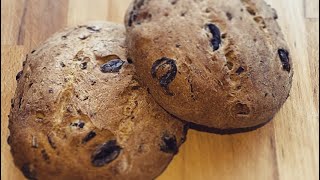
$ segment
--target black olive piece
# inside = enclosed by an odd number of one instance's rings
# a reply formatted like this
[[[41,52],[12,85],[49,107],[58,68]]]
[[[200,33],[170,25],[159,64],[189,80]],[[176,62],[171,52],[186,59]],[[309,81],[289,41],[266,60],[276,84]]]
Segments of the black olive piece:
[[[278,53],[282,64],[283,65],[283,69],[289,72],[290,72],[291,68],[289,61],[289,52],[283,49],[278,49]]]
[[[220,46],[221,42],[221,34],[219,29],[216,25],[212,24],[208,24],[207,26],[210,31],[210,32],[212,35],[211,43],[214,51],[218,50]]]
[[[124,63],[125,62],[120,59],[115,59],[113,60],[112,60],[100,66],[100,68],[101,72],[106,73],[112,73],[119,72],[122,67],[122,66]]]
[[[237,70],[236,73],[239,75],[246,70],[244,68],[240,66]]]
[[[29,179],[30,180],[37,180],[36,176],[36,172],[32,169],[30,168],[30,164],[24,164],[21,168],[21,170],[25,177]]]
[[[21,72],[18,72],[16,76],[16,80],[19,80],[21,77],[23,73],[23,71],[19,71]]]
[[[94,131],[90,131],[82,140],[82,144],[83,144],[89,141],[95,137],[96,135],[96,133]]]
[[[130,15],[128,22],[128,26],[131,27],[133,22],[134,21],[136,17],[133,16],[135,16],[133,11],[131,11],[129,17]]]
[[[53,89],[51,87],[48,92],[51,93],[53,93]]]
[[[166,153],[169,153],[176,154],[178,151],[177,141],[175,136],[174,135],[164,134],[162,138],[162,143],[160,145],[160,150]]]
[[[137,16],[138,12],[135,12],[138,10],[134,10],[130,12],[130,16],[128,24],[130,28],[131,27],[134,21],[135,22],[137,20],[138,16],[138,14]],[[139,24],[138,22],[137,24]]]
[[[83,128],[85,124],[84,122],[79,122],[78,126],[79,128]]]
[[[91,80],[91,85],[95,85],[96,83],[97,82],[93,80],[92,82]]]
[[[134,2],[134,6],[131,12],[130,13],[128,22],[128,26],[131,27],[134,21],[136,21],[139,13],[140,8],[144,5],[144,0],[137,0]]]
[[[76,127],[83,128],[85,124],[83,121],[79,121],[79,122],[70,123],[70,126],[75,126]]]
[[[31,53],[32,54],[37,50],[32,50]]]
[[[117,144],[116,140],[111,140],[99,146],[98,147],[93,153],[91,157],[91,163],[96,167],[100,167],[111,162],[116,159],[119,155],[122,148],[118,145]]]
[[[152,66],[151,70],[151,74],[153,78],[157,78],[159,81],[161,87],[163,87],[167,94],[173,96],[173,93],[169,92],[169,84],[175,79],[177,72],[177,70],[176,61],[165,57],[155,61]],[[169,65],[170,67],[170,68],[167,73],[161,76],[162,77],[157,77],[157,72],[160,66],[162,66],[163,65]]]
[[[62,62],[60,62],[60,66],[63,67],[67,66]]]
[[[132,62],[134,61],[130,58],[127,58],[127,62],[130,64],[134,63]]]
[[[80,67],[82,70],[87,69],[87,62],[84,62],[80,64]]]
[[[226,17],[227,15],[228,20],[232,20],[233,17],[231,13],[230,12],[226,12]]]

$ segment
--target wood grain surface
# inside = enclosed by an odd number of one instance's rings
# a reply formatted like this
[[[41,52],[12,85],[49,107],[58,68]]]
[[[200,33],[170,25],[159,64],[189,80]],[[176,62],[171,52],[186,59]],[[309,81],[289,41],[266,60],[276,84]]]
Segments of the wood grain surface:
[[[206,180],[210,179],[227,180],[313,180],[319,179],[319,47],[319,0],[266,0],[277,10],[279,17],[278,21],[289,44],[295,72],[292,91],[288,100],[272,122],[255,131],[242,134],[223,136],[190,130],[186,142],[181,148],[179,153],[166,170],[158,179],[163,180]],[[7,144],[8,128],[8,115],[10,108],[10,100],[14,93],[16,85],[15,76],[20,69],[25,55],[56,31],[66,26],[73,25],[91,20],[107,20],[122,23],[125,11],[131,0],[1,0],[1,180],[20,180],[24,179],[20,171],[14,166],[10,152],[10,148]]]

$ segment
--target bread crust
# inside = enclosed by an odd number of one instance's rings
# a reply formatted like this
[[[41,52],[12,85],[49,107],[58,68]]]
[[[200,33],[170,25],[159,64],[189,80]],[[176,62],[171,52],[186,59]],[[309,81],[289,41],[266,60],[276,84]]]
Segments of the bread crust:
[[[64,30],[52,36],[37,49],[28,55],[23,67],[23,71],[17,76],[18,84],[9,118],[10,136],[8,140],[15,163],[28,179],[63,179],[67,180],[78,179],[152,179],[158,176],[165,168],[177,152],[180,145],[184,142],[187,130],[185,124],[174,118],[157,105],[148,93],[147,89],[143,87],[136,81],[134,66],[126,61],[125,26],[106,22],[93,22]],[[109,62],[109,65],[101,69],[101,65]],[[110,60],[116,60],[114,64],[110,65]]]
[[[127,32],[128,55],[132,60],[137,69],[137,73],[142,82],[149,88],[152,95],[157,102],[170,113],[186,121],[222,130],[243,129],[248,129],[264,124],[272,118],[288,98],[291,87],[293,74],[292,60],[286,43],[276,20],[278,18],[276,12],[262,0],[172,0],[165,1],[151,0],[135,0],[130,6],[126,14],[125,21]],[[171,59],[173,63],[169,64],[165,62],[160,65],[156,62],[164,58]]]

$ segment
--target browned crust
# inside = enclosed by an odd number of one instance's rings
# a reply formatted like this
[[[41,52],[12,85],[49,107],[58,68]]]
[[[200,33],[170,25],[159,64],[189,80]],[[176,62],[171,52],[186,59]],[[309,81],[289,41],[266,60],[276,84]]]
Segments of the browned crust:
[[[194,0],[163,1],[151,0],[136,0],[130,7],[126,15],[127,41],[130,50],[128,53],[137,69],[137,74],[140,79],[149,89],[155,100],[167,111],[185,121],[218,129],[245,129],[258,126],[267,121],[277,113],[288,97],[292,85],[293,69],[292,59],[283,35],[276,20],[278,18],[274,10],[262,0],[253,1],[249,0],[206,0],[202,1]],[[165,65],[158,65],[158,61],[162,59],[171,59],[174,64],[167,60]],[[129,25],[129,18],[133,20]],[[218,46],[220,39],[222,43]],[[156,69],[156,72],[149,72]],[[159,66],[158,70],[154,66]]]
[[[23,71],[17,77],[18,85],[9,118],[10,139],[8,139],[16,166],[21,169],[27,178],[34,179],[150,179],[157,177],[165,168],[177,152],[179,147],[185,140],[186,133],[185,124],[171,116],[159,107],[148,94],[147,90],[136,81],[134,66],[126,62],[125,30],[123,26],[106,22],[94,22],[66,29],[54,35],[45,42],[36,50],[29,54],[24,64]],[[102,73],[100,69],[101,64],[106,63],[117,58],[121,59],[122,68],[113,70],[120,72]],[[106,68],[103,72],[110,72]]]

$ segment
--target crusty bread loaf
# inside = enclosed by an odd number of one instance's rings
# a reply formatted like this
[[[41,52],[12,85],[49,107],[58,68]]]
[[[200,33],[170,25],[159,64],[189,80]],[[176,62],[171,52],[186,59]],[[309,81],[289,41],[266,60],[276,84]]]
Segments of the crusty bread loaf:
[[[187,128],[184,124],[171,116],[158,106],[149,95],[146,88],[140,86],[135,79],[133,66],[126,61],[125,31],[124,26],[103,22],[95,22],[67,29],[52,36],[36,50],[31,52],[23,64],[23,70],[17,76],[18,85],[9,118],[10,136],[8,140],[15,163],[23,172],[28,179],[46,180],[51,179],[73,180],[106,179],[152,179],[159,175],[177,152],[180,145],[184,142]]]
[[[126,14],[125,23],[127,30],[128,56],[136,67],[139,78],[149,89],[155,100],[170,113],[184,120],[224,131],[241,130],[251,129],[265,123],[271,119],[280,108],[288,97],[292,82],[293,70],[288,48],[276,20],[278,18],[276,12],[262,0],[135,0],[130,6]]]

